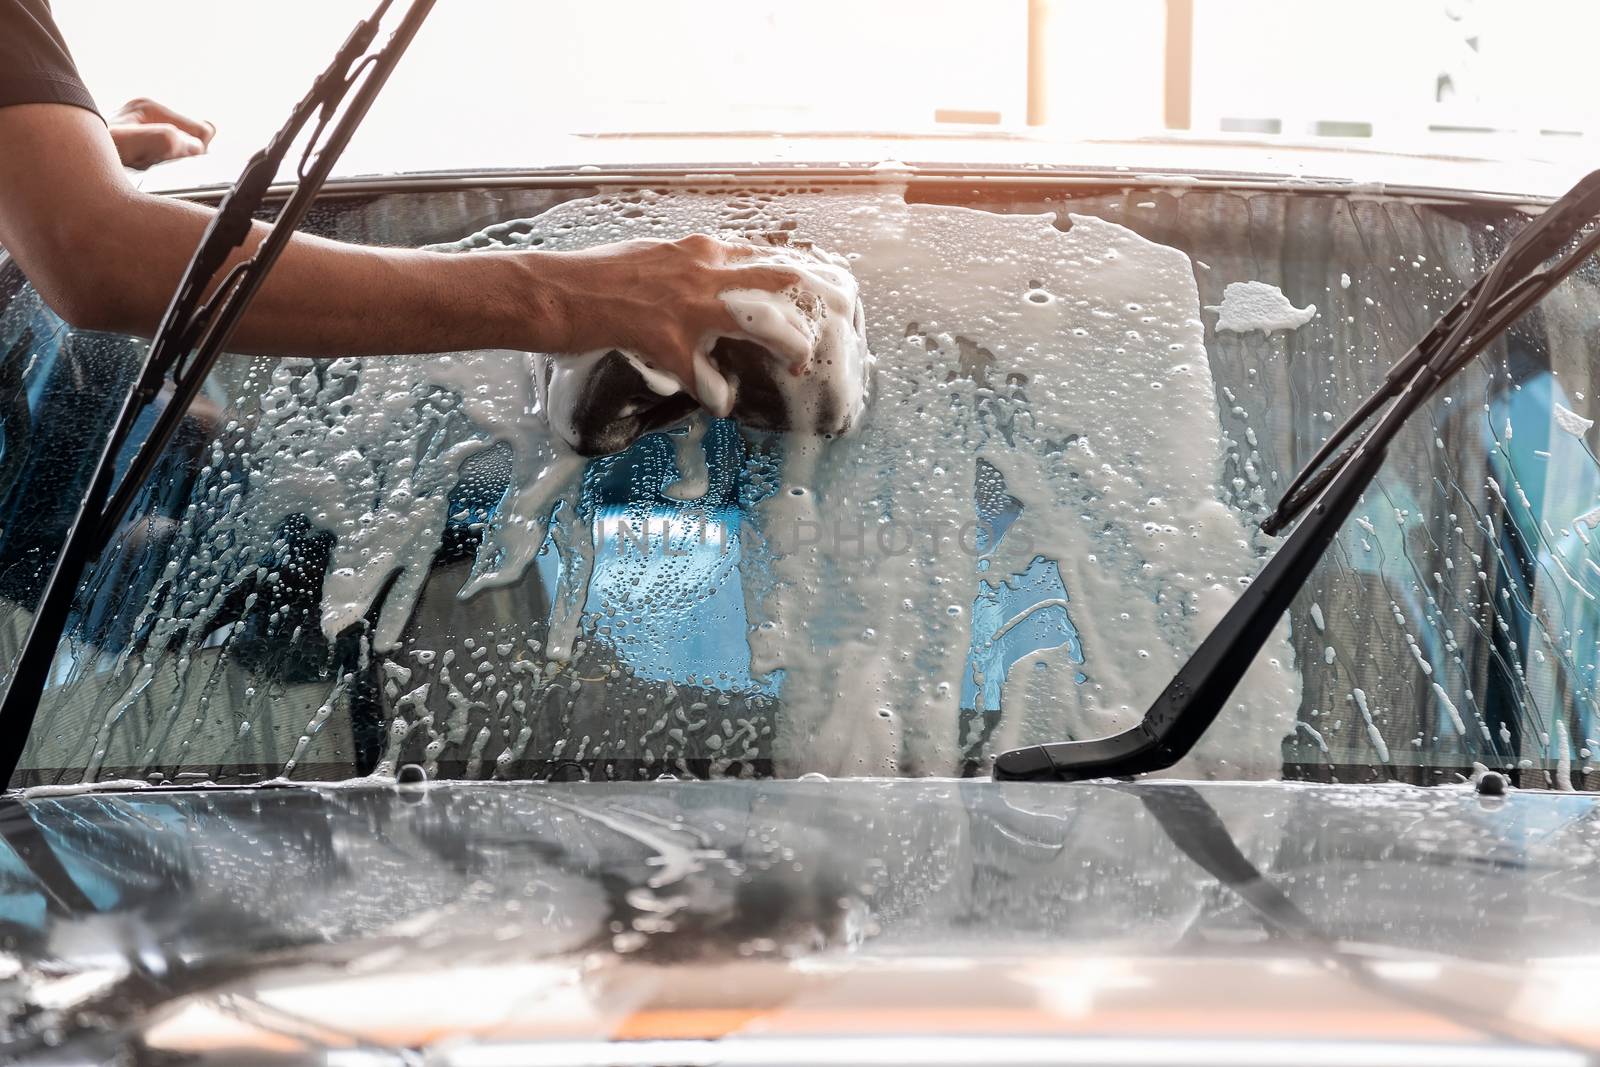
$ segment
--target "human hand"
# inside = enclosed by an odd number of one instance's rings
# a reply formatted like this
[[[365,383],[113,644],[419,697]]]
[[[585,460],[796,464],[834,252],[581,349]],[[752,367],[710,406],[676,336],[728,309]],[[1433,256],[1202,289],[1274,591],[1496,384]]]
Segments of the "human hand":
[[[698,401],[709,403],[696,372],[697,354],[702,364],[716,336],[743,337],[763,343],[789,362],[790,370],[799,370],[811,359],[811,351],[785,336],[753,336],[734,317],[720,294],[736,289],[783,290],[799,281],[792,271],[746,261],[760,249],[697,234],[677,240],[639,239],[574,252],[536,253],[551,270],[542,273],[555,284],[555,332],[540,349],[555,353],[579,353],[611,348],[628,350],[649,366],[672,376]]]
[[[108,120],[108,128],[123,166],[139,170],[173,159],[203,154],[217,131],[211,123],[190,118],[148,98],[135,98],[124,105]]]

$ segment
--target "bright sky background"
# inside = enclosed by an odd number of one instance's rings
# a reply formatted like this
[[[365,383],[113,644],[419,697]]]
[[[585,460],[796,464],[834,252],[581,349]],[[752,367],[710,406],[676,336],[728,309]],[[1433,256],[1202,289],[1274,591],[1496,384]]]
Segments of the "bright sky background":
[[[385,170],[418,155],[470,165],[487,153],[536,165],[551,137],[573,131],[749,129],[928,131],[941,110],[991,114],[1004,127],[1025,122],[1027,0],[441,0],[346,156],[345,170]],[[1599,101],[1589,49],[1600,36],[1600,4],[1590,0],[1195,0],[1193,126],[1195,133],[1274,132],[1297,139],[1353,130],[1391,147],[1512,157],[1592,148]],[[57,0],[54,7],[93,92],[107,109],[134,95],[148,95],[215,121],[220,130],[213,163],[231,172],[274,130],[371,0]],[[1049,118],[1060,136],[1141,135],[1161,130],[1167,0],[1049,0]]]

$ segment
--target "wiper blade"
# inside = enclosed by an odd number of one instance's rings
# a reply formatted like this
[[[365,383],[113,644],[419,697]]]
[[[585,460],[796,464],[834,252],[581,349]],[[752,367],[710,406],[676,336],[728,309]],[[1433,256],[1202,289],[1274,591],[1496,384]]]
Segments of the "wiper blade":
[[[21,757],[86,567],[108,544],[146,482],[271,267],[293,235],[352,136],[436,1],[413,0],[387,40],[375,49],[371,47],[394,0],[380,0],[372,16],[360,21],[269,143],[253,154],[207,227],[170,302],[97,460],[36,609],[0,707],[0,789],[9,783]],[[277,174],[297,137],[315,121],[296,170],[297,182],[255,252],[217,280],[232,252],[243,244]],[[110,490],[117,460],[137,420],[170,381],[171,394],[133,458],[114,494]]]
[[[1600,228],[1582,232],[1600,210],[1600,170],[1585,177],[1517,235],[1485,275],[1443,314],[1428,335],[1393,367],[1383,383],[1330,438],[1294,480],[1263,528],[1274,533],[1302,512],[1310,512],[1169,683],[1136,727],[1103,739],[1054,742],[1007,751],[997,756],[993,771],[996,779],[1051,779],[1067,781],[1132,775],[1165,769],[1184,757],[1211,725],[1382,464],[1388,446],[1411,415],[1456,372],[1600,248]],[[1387,403],[1389,407],[1364,434],[1355,432]]]
[[[1546,271],[1538,268],[1594,217],[1600,195],[1600,171],[1584,178],[1514,239],[1495,265],[1443,314],[1426,337],[1391,368],[1380,388],[1364,400],[1321,446],[1287,488],[1274,511],[1261,522],[1263,532],[1277,534],[1310,504],[1339,467],[1328,460],[1351,435],[1387,402],[1398,396],[1422,366],[1434,366],[1441,381],[1455,372],[1585,260],[1595,249],[1582,241]],[[1353,453],[1353,445],[1340,453],[1341,460]],[[1492,289],[1498,274],[1502,288],[1497,292]],[[1455,345],[1452,355],[1445,352],[1448,345]]]

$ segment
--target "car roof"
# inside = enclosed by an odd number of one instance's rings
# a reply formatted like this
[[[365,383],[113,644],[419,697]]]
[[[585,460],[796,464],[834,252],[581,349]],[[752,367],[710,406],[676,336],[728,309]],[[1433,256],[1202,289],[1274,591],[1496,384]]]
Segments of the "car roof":
[[[1340,187],[1346,191],[1431,191],[1498,195],[1536,200],[1557,196],[1589,169],[1578,156],[1518,159],[1394,152],[1368,141],[1287,142],[1268,138],[1167,137],[1121,140],[1058,140],[1043,134],[968,130],[910,134],[864,132],[776,134],[757,131],[660,133],[598,133],[525,138],[502,142],[474,141],[465,149],[426,144],[351,146],[334,172],[338,179],[448,174],[454,176],[641,171],[687,175],[765,170],[876,173],[892,180],[900,172],[1090,177],[1132,184],[1202,180]],[[141,175],[140,186],[156,193],[226,188],[255,146],[222,145],[216,154],[175,161]]]

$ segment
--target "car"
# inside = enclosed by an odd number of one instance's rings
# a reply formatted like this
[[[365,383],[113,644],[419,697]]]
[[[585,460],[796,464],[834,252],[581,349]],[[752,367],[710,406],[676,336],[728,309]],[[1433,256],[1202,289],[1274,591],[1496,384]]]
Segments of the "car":
[[[1000,753],[1130,731],[1287,542],[1261,531],[1299,469],[1572,177],[1496,162],[1197,140],[1074,143],[976,136],[788,138],[777,161],[750,135],[598,141],[573,164],[341,177],[323,185],[304,228],[344,240],[478,254],[710,232],[838,257],[858,284],[871,363],[865,414],[843,433],[772,432],[696,411],[602,456],[576,455],[546,423],[539,356],[504,352],[330,360],[226,356],[214,366],[123,525],[82,585],[0,813],[0,1039],[10,1061],[32,1063],[594,1063],[1587,1064],[1600,1054],[1600,806],[1595,677],[1600,515],[1591,354],[1600,275],[1578,269],[1421,405],[1278,624],[1236,657],[1241,681],[1197,740],[1154,774],[1015,782],[991,773]],[[10,263],[0,263],[0,629],[15,652],[140,358],[143,341],[66,328]],[[173,191],[215,204],[218,186]]]

